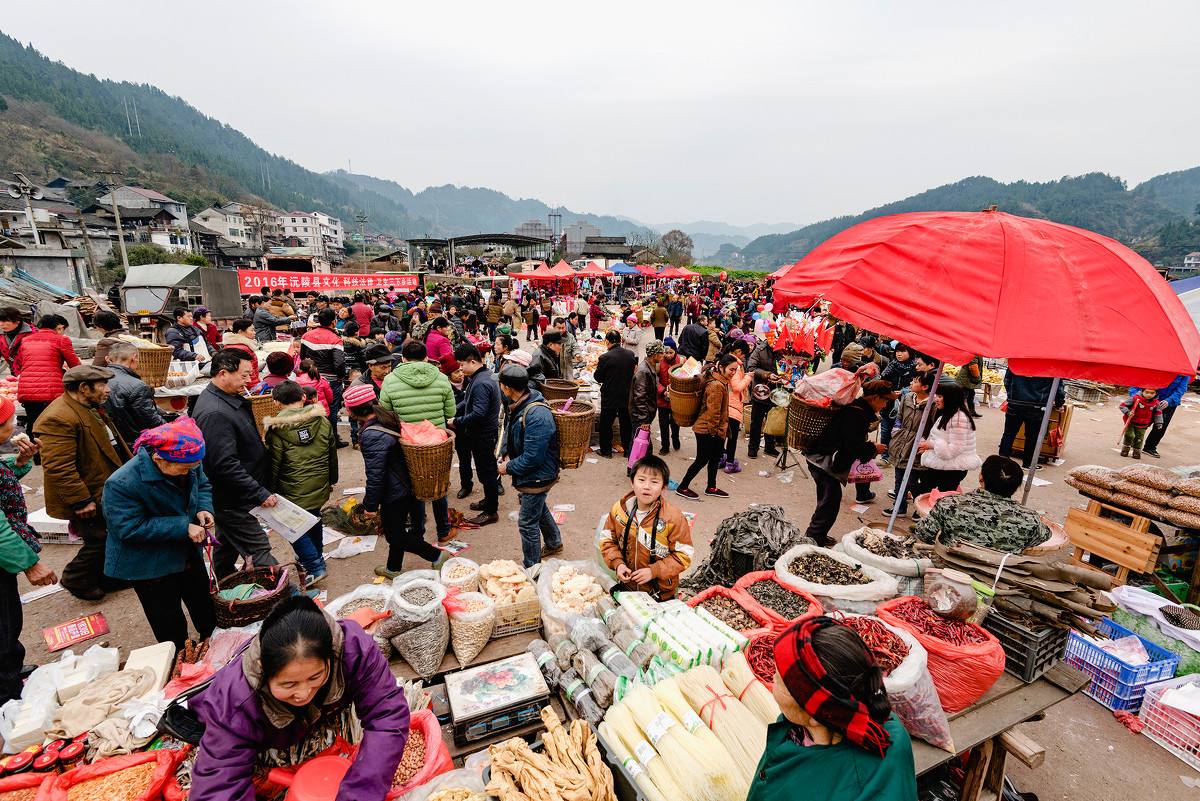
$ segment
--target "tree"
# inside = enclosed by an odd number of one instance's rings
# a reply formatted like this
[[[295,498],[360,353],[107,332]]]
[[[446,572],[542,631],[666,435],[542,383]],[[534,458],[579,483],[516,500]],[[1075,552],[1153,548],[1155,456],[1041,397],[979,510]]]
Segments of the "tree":
[[[693,241],[690,236],[678,229],[673,229],[662,236],[660,244],[661,250],[668,262],[676,266],[688,266],[692,261]]]
[[[127,251],[129,266],[164,263],[186,264],[204,267],[210,266],[209,261],[200,254],[189,252],[170,252],[158,245],[152,244],[136,244],[128,246]],[[98,278],[101,284],[112,284],[122,282],[126,276],[118,250],[115,249],[100,267]]]

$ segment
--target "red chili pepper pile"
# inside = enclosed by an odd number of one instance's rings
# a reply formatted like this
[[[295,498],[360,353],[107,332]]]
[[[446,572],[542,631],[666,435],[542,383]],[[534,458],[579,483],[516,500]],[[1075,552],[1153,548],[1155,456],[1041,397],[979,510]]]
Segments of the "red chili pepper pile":
[[[911,624],[923,633],[934,638],[957,645],[980,644],[989,641],[978,628],[970,624],[959,621],[948,620],[937,615],[924,600],[916,597],[888,609],[893,615]]]
[[[745,655],[750,668],[759,679],[768,684],[773,683],[776,671],[776,665],[773,652],[776,635],[772,633],[760,635],[751,639],[745,650]]]
[[[897,668],[909,654],[910,649],[903,640],[879,621],[868,617],[841,617],[838,622],[856,631],[865,643],[873,659],[885,676]]]

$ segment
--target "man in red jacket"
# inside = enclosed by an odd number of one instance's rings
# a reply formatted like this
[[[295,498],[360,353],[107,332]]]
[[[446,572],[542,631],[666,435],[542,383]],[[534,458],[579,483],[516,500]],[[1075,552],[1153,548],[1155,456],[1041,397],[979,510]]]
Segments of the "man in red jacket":
[[[31,431],[37,419],[50,403],[64,393],[63,376],[66,369],[79,365],[80,361],[69,338],[62,334],[68,325],[65,318],[50,313],[39,320],[39,327],[21,339],[12,358],[12,373],[18,377],[17,397],[25,411],[26,418],[25,429]]]

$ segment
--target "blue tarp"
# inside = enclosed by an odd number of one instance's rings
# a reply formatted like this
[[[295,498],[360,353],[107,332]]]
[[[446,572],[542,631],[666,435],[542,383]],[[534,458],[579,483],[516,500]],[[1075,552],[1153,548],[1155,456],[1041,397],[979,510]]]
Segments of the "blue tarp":
[[[623,262],[618,262],[607,267],[607,269],[615,275],[641,275],[633,266]]]

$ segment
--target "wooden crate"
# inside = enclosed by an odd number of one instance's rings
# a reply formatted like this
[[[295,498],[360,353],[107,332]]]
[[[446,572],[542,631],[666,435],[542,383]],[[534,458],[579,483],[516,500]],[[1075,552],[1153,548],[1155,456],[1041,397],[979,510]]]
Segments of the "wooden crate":
[[[1065,526],[1068,536],[1074,548],[1073,562],[1086,565],[1082,557],[1086,552],[1108,560],[1119,566],[1114,583],[1120,585],[1126,584],[1130,571],[1137,573],[1154,573],[1163,539],[1149,531],[1150,519],[1092,500],[1087,509],[1069,508]],[[1125,524],[1119,520],[1101,516],[1101,511],[1107,511],[1129,521]]]
[[[1052,410],[1049,425],[1047,429],[1047,439],[1043,442],[1040,454],[1040,458],[1059,458],[1065,450],[1071,421],[1073,413],[1073,406],[1067,405],[1059,409]],[[1013,452],[1018,453],[1024,449],[1026,431],[1023,426],[1014,439]],[[1061,427],[1063,435],[1061,445],[1057,448],[1052,446],[1049,435],[1057,427]],[[1036,437],[1037,431],[1028,432],[1031,436]]]
[[[495,606],[495,621],[492,638],[496,639],[524,632],[538,631],[541,626],[541,612],[540,603],[536,598],[525,602]]]

